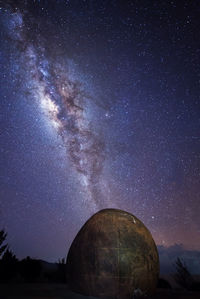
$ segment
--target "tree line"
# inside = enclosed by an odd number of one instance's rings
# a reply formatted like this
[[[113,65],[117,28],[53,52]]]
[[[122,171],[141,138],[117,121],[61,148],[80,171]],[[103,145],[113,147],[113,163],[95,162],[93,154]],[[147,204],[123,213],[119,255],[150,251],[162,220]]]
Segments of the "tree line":
[[[50,269],[45,268],[45,264],[49,264],[49,263],[39,260],[33,259],[28,256],[24,259],[18,260],[14,253],[9,248],[8,244],[6,244],[6,240],[7,234],[4,230],[0,230],[0,282],[46,282],[67,283],[67,267],[66,258],[58,259],[60,260],[56,263],[50,265],[54,265],[54,267]],[[191,273],[189,271],[185,262],[178,257],[174,265],[175,271],[173,277],[176,283],[181,287],[187,290],[192,291],[200,291],[200,282],[195,280]],[[171,288],[170,284],[164,279],[158,279],[158,288]]]
[[[29,256],[21,260],[18,259],[6,243],[6,239],[7,235],[4,230],[0,230],[0,282],[55,282],[66,283],[66,258],[61,259],[56,263],[54,265],[53,269],[48,269],[44,265],[49,263],[39,260],[30,258]]]

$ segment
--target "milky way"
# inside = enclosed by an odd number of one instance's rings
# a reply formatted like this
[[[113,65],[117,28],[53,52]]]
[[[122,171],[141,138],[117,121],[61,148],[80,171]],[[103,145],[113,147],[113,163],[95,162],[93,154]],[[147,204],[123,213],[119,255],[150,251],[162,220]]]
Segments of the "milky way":
[[[53,128],[62,139],[73,168],[77,174],[77,178],[80,183],[80,188],[85,193],[83,199],[88,209],[95,209],[100,208],[101,204],[102,196],[100,189],[102,189],[101,182],[101,175],[104,163],[104,151],[105,147],[104,142],[98,135],[93,132],[90,125],[90,121],[87,115],[88,102],[92,100],[88,92],[87,93],[77,75],[77,79],[71,78],[71,69],[65,62],[61,63],[47,54],[41,38],[37,40],[29,40],[23,20],[23,15],[18,9],[11,13],[7,25],[11,38],[15,41],[21,55],[21,63],[24,64],[25,73],[29,80],[29,90],[31,88],[31,96],[34,97],[47,119],[51,124]],[[26,87],[26,78],[23,83]]]

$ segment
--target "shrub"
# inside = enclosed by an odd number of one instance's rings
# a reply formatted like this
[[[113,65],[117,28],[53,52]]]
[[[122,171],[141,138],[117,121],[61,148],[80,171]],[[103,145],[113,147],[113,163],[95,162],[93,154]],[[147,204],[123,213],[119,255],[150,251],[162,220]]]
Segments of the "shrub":
[[[176,272],[173,276],[177,284],[184,288],[188,290],[190,289],[194,282],[194,280],[192,276],[187,268],[186,263],[179,258],[178,257],[175,263]]]

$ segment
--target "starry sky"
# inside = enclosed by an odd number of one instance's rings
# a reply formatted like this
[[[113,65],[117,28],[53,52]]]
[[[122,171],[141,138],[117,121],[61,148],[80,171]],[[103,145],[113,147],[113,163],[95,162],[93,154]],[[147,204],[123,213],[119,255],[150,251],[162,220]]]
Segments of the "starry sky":
[[[103,208],[118,208],[131,212],[145,224],[151,232],[156,243],[165,247],[181,244],[185,249],[200,250],[200,67],[200,38],[199,34],[200,22],[200,5],[198,0],[191,1],[105,0],[99,1],[85,0],[23,0],[19,1],[5,0],[0,2],[0,149],[0,227],[7,230],[9,246],[19,258],[27,256],[53,261],[66,255],[70,245],[79,229],[92,214]]]

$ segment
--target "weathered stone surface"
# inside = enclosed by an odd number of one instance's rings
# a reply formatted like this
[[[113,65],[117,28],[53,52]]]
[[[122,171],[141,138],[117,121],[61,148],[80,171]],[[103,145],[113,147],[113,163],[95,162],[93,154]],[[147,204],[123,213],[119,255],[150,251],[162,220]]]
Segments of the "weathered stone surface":
[[[140,289],[147,294],[152,294],[155,290],[159,273],[159,261],[157,249],[151,234],[141,221],[131,214],[121,210],[113,209],[106,209],[100,211],[91,217],[83,226],[75,238],[70,248],[67,259],[67,263],[69,279],[69,284],[73,290],[82,294],[104,298],[132,298],[134,290]]]

